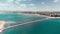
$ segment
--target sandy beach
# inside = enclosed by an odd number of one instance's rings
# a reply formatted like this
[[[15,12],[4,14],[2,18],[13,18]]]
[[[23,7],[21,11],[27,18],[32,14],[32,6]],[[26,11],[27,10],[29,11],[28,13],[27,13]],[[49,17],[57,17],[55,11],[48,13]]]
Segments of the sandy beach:
[[[4,21],[0,21],[0,31],[1,33],[4,29],[4,25],[6,23]]]

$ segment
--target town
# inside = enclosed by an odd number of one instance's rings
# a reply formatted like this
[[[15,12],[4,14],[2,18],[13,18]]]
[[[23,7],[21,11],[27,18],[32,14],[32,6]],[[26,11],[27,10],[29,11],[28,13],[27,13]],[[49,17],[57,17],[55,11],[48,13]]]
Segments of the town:
[[[1,12],[4,13],[17,13],[21,14],[19,13],[24,14],[36,14],[48,16],[53,17],[60,17],[60,12],[56,12],[58,11],[54,12],[46,11],[42,12],[36,11],[37,12],[29,11],[9,11],[11,12],[7,11],[5,12]]]

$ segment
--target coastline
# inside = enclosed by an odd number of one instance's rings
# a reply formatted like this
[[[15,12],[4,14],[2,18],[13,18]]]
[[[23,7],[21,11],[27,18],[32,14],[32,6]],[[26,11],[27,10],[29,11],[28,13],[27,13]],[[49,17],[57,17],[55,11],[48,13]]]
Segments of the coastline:
[[[60,17],[47,17],[50,18],[60,18]]]
[[[20,14],[25,15],[33,15],[38,16],[42,16],[50,18],[60,18],[60,17],[52,17],[44,15],[34,14],[24,14],[20,13]]]

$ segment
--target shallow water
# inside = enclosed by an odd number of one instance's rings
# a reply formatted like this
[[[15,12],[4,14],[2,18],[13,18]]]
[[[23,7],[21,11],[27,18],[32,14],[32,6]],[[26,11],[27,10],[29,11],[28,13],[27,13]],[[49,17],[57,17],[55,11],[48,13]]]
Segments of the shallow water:
[[[8,29],[3,32],[5,34],[60,34],[60,19],[47,19],[47,20],[35,22],[35,23],[28,24],[16,27]]]
[[[47,20],[35,22],[30,24],[23,25],[11,28],[3,31],[2,33],[5,34],[60,34],[60,19],[47,19]],[[2,17],[1,16],[0,14],[1,19],[0,17],[0,19],[6,21],[15,21],[13,22],[15,23],[11,22],[13,23],[12,26],[13,26],[13,24],[21,23],[26,22],[32,21],[35,20],[43,19],[45,17],[37,16],[31,16],[23,15],[19,14],[21,15],[17,14],[10,14],[6,15],[5,13],[5,16],[3,14]],[[11,27],[11,24],[8,22],[10,25]],[[2,19],[3,16],[5,17],[3,18]],[[7,19],[8,20],[6,20],[6,19]]]
[[[12,26],[17,24],[20,24],[20,23],[26,23],[26,22],[30,22],[31,21],[42,19],[47,17],[43,17],[43,16],[36,16],[36,15],[23,15],[23,14],[0,14],[0,21],[5,21],[6,23],[5,26],[4,26],[5,28],[9,26]],[[33,29],[33,26],[34,24],[31,24],[30,25],[28,24],[28,25],[24,25],[24,26],[18,26],[18,27],[10,28],[10,29],[5,30],[2,32],[3,34],[17,34],[17,33],[20,34],[20,32],[24,31],[27,34],[29,30]],[[26,29],[27,29],[27,30]],[[26,30],[26,31],[25,30]],[[33,31],[32,32],[33,32]]]
[[[0,14],[0,20],[3,21],[3,20],[6,21],[23,21],[26,20],[24,21],[30,20],[28,21],[32,20],[44,18],[45,17],[40,17],[31,15],[27,15],[17,14]]]

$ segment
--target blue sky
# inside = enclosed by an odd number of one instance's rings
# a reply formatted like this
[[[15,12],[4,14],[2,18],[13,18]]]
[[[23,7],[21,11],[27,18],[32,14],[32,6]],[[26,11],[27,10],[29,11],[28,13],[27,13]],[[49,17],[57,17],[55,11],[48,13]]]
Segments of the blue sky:
[[[9,10],[13,11],[17,10],[22,11],[60,11],[60,0],[0,0],[0,10],[7,10],[11,11]]]

